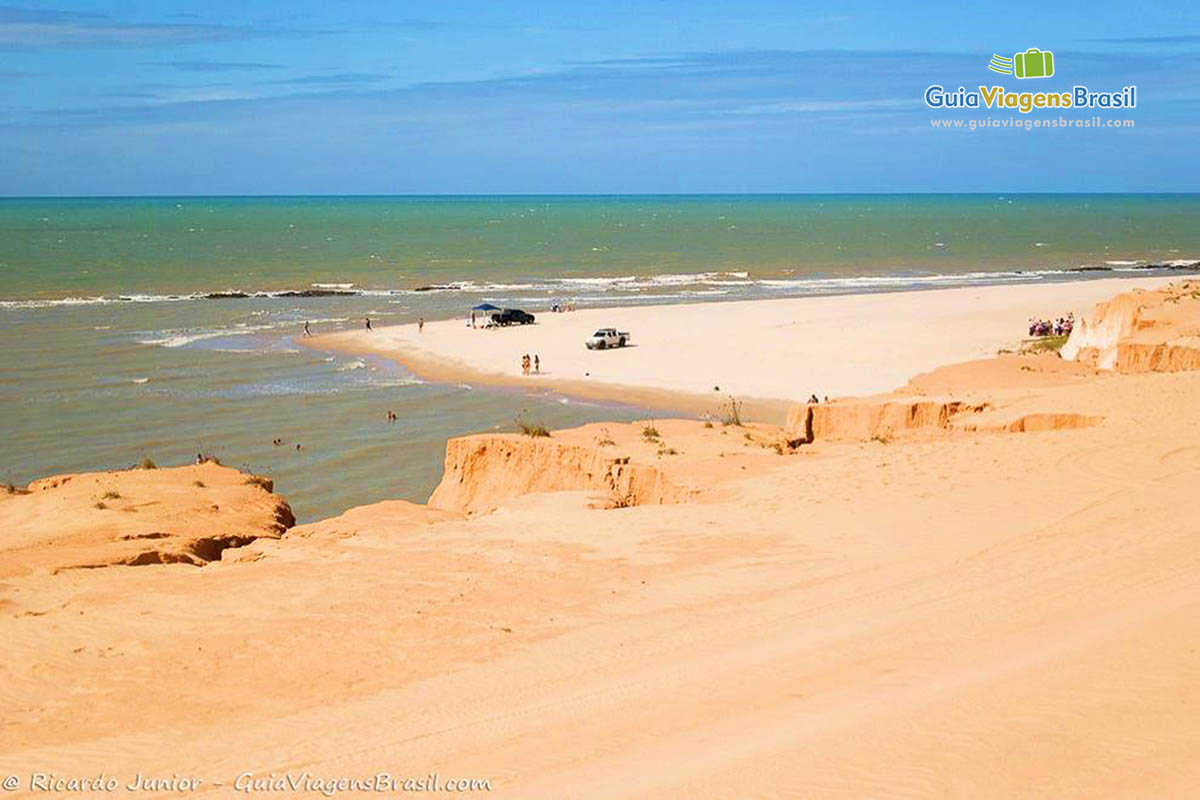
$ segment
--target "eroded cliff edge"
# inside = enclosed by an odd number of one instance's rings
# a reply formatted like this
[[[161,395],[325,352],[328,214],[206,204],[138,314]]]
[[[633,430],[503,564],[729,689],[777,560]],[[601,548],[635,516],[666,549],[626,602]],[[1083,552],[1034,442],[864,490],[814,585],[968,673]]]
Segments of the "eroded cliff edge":
[[[1137,290],[1119,295],[1108,302],[1098,304],[1093,311],[1080,319],[1062,350],[1062,359],[1123,373],[1190,371],[1200,369],[1200,281],[1186,281],[1157,291]]]
[[[0,529],[5,533],[0,543],[0,579],[35,571],[174,563],[198,565],[220,559],[225,550],[244,546],[260,538],[280,538],[296,521],[286,500],[273,493],[272,481],[210,462],[182,467],[59,475],[35,481],[22,489],[13,487],[0,498]]]

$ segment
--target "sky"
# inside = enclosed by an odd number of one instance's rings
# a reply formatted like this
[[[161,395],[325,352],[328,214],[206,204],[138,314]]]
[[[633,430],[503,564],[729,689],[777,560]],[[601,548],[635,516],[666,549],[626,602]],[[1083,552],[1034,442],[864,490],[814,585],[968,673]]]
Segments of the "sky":
[[[0,7],[0,195],[695,193],[720,192],[1196,192],[1200,184],[1200,4],[1106,2],[1021,3],[767,2],[760,0],[606,2],[478,0],[415,2],[59,0]],[[930,120],[1023,118],[1018,112],[929,109],[922,98],[931,83],[949,88],[999,85],[1010,91],[1116,90],[1137,85],[1137,109],[1054,113],[1065,118],[1133,119],[1134,128],[934,129]],[[1011,55],[1033,47],[1054,51],[1054,77],[1021,80],[987,70],[992,54]]]

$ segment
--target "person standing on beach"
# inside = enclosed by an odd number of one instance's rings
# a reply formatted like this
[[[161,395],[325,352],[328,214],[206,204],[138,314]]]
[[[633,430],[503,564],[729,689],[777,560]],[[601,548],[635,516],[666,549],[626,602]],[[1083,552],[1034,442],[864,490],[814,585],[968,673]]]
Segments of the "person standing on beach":
[[[526,353],[522,358],[521,362],[522,366],[522,370],[524,375],[528,375],[530,372],[530,356]]]
[[[370,331],[372,330],[371,326],[371,322],[368,316],[366,319],[365,317],[365,330]]]
[[[303,331],[303,337],[310,337],[311,335],[308,321],[305,321]]]
[[[473,329],[476,328],[476,314],[473,309],[470,316],[470,325]]]
[[[419,333],[423,333],[424,321],[423,317],[420,317],[418,321],[418,327]]]
[[[536,353],[533,358],[534,368],[534,372],[540,374],[540,357]]]

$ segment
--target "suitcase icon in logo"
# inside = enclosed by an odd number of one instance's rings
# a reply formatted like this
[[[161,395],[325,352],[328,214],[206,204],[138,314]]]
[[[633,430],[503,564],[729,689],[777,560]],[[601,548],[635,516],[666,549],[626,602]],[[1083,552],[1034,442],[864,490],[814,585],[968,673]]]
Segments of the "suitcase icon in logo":
[[[1014,58],[1014,74],[1018,79],[1051,77],[1054,73],[1054,60],[1052,51],[1042,51],[1036,48],[1031,48],[1023,53],[1015,53]]]

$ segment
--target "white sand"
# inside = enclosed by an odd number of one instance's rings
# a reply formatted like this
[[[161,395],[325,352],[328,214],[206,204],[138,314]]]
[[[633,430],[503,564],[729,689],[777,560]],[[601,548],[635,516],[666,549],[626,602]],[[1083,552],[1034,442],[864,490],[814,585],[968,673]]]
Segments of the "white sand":
[[[490,330],[472,329],[461,319],[426,323],[423,334],[412,324],[338,333],[312,339],[314,346],[390,355],[416,369],[433,368],[430,377],[446,379],[448,371],[464,379],[512,381],[521,378],[520,358],[526,353],[541,356],[542,375],[528,378],[531,384],[565,382],[612,388],[616,400],[628,386],[712,396],[716,386],[722,395],[799,401],[814,393],[820,396],[862,395],[892,390],[917,374],[942,365],[988,356],[1021,343],[1030,317],[1055,318],[1073,311],[1078,317],[1098,302],[1134,288],[1155,288],[1179,279],[1141,276],[1061,283],[976,287],[884,294],[594,309],[558,314],[535,308],[537,325]],[[587,351],[583,341],[601,325],[631,332],[634,346],[619,350]]]

